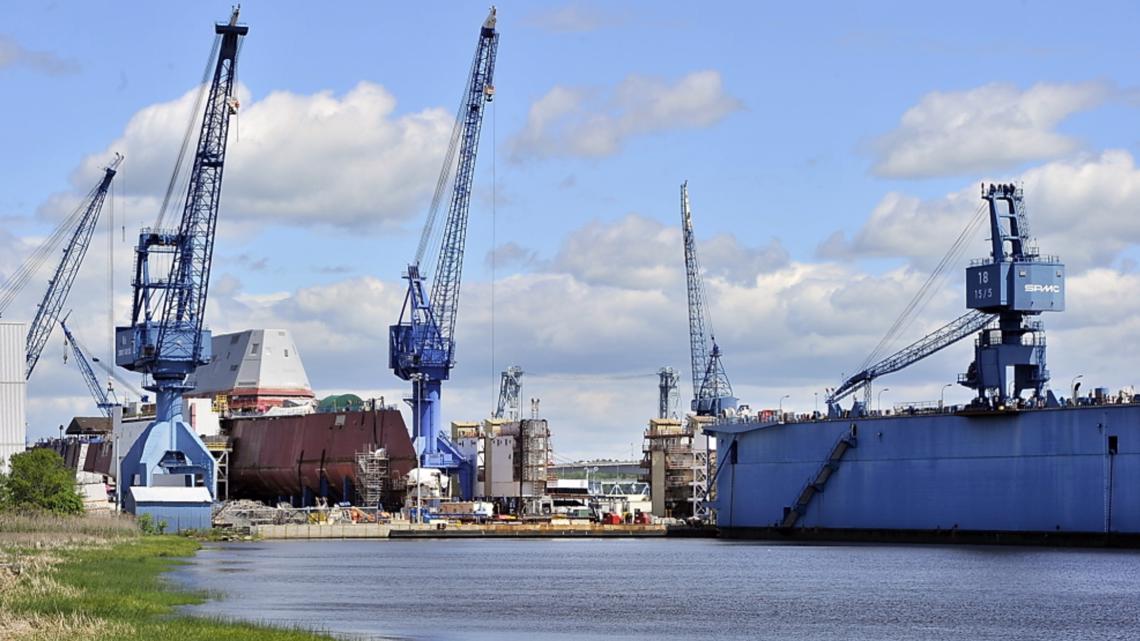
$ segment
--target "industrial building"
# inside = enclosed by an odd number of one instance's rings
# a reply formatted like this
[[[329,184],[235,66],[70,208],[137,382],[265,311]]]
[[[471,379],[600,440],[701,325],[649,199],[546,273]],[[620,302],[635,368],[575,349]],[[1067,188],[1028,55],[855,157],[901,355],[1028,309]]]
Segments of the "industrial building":
[[[19,322],[0,321],[0,473],[7,473],[11,455],[24,451],[26,438],[26,413],[25,342],[27,325]]]
[[[702,516],[703,504],[707,500],[709,472],[715,464],[715,452],[710,453],[709,440],[703,429],[714,421],[711,417],[701,417],[690,415],[683,421],[673,418],[653,418],[644,432],[644,441],[641,480],[649,485],[653,516],[683,519]]]

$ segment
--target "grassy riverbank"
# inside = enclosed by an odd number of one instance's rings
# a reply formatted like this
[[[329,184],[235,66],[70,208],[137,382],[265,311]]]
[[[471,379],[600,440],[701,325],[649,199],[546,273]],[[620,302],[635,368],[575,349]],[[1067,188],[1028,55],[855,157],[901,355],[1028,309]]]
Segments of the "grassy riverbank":
[[[0,515],[0,619],[3,638],[34,641],[137,640],[175,639],[179,641],[216,641],[235,640],[308,641],[333,638],[307,632],[177,615],[176,607],[205,601],[205,595],[179,590],[160,575],[200,548],[198,542],[178,536],[142,536],[129,520],[93,517],[61,518],[34,518]]]

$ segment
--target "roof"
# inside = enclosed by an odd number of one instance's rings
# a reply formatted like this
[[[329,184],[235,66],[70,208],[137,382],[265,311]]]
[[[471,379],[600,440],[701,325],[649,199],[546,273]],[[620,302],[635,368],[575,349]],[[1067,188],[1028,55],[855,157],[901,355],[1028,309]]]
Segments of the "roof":
[[[104,417],[77,417],[73,418],[66,430],[66,434],[71,435],[106,434],[112,432],[112,422],[110,418]]]
[[[211,359],[209,363],[198,368],[192,376],[191,382],[194,386],[187,396],[210,396],[235,390],[260,390],[269,395],[282,395],[313,396],[308,377],[296,346],[287,329],[253,329],[240,332],[213,336]]]
[[[203,503],[208,504],[212,503],[212,498],[206,487],[138,486],[131,486],[130,491],[136,503]]]

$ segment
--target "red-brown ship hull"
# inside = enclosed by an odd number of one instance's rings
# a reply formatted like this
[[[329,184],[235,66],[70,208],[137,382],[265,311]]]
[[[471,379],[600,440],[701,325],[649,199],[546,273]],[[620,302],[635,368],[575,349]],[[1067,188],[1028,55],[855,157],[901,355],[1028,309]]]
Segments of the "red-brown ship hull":
[[[356,454],[384,447],[388,455],[390,474],[388,488],[415,467],[415,451],[399,410],[387,409],[373,411],[322,413],[299,416],[236,418],[222,420],[222,429],[230,438],[233,450],[230,461],[230,498],[245,498],[271,502],[283,499],[298,503],[310,497],[327,496],[331,503],[345,500],[356,502],[353,483],[356,475]],[[347,487],[350,495],[343,496]]]

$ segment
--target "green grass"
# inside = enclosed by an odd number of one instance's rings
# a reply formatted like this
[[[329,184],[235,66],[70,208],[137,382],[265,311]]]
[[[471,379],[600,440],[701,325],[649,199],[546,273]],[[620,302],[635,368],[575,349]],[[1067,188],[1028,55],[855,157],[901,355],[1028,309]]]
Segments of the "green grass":
[[[17,554],[24,568],[5,585],[0,582],[0,619],[8,623],[16,639],[76,641],[89,639],[122,641],[168,639],[183,641],[269,640],[274,641],[308,641],[333,637],[292,629],[284,629],[181,615],[175,611],[180,606],[204,602],[206,595],[180,590],[161,577],[164,572],[201,547],[197,541],[177,536],[143,536],[118,539],[108,545],[48,550],[9,550],[9,555]]]

